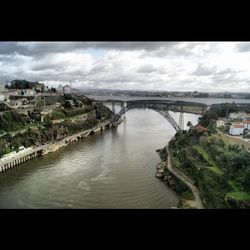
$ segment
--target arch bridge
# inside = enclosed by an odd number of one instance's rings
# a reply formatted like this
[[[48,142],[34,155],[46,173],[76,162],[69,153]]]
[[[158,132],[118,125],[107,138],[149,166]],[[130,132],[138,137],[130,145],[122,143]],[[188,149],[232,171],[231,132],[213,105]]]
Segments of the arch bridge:
[[[183,130],[184,130],[184,112],[193,113],[188,111],[187,107],[199,107],[200,111],[200,115],[201,114],[205,112],[207,108],[205,104],[200,103],[186,102],[180,101],[158,100],[132,100],[128,101],[114,100],[106,100],[108,101],[104,101],[104,103],[112,103],[112,108],[113,116],[111,120],[111,124],[115,124],[119,123],[122,118],[122,116],[126,114],[129,110],[134,109],[151,109],[161,114],[173,127],[176,131]],[[177,121],[170,115],[169,111],[173,111],[180,112],[179,120],[178,124]],[[115,111],[115,103],[120,104],[121,108],[119,112],[117,114]]]

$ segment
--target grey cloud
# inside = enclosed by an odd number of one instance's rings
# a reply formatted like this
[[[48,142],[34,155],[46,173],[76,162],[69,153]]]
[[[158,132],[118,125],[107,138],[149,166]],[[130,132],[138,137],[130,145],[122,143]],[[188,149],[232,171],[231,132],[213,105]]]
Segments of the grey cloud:
[[[137,50],[143,50],[150,51],[157,50],[161,47],[171,47],[176,43],[170,42],[0,42],[0,54],[12,54],[16,53],[28,56],[40,56],[44,54],[53,53],[57,53],[70,52],[78,50],[95,49],[103,49],[107,50],[111,49],[116,50],[126,50],[130,51]]]
[[[186,57],[191,56],[196,56],[200,57],[207,53],[217,51],[217,44],[215,43],[195,42],[173,42],[168,44],[168,46],[159,46],[158,49],[157,49],[150,51],[145,52],[141,57],[151,56],[164,57],[168,56],[173,57],[178,56],[182,56]],[[201,52],[198,54],[194,51],[197,47],[201,47]]]
[[[144,65],[138,68],[137,73],[151,73],[156,71],[157,70],[154,66],[150,64],[145,64],[147,65]]]
[[[101,72],[106,72],[106,71],[111,69],[112,67],[113,69],[113,65],[112,63],[108,63],[108,64],[103,60],[99,60],[93,64],[93,66],[89,72],[89,74],[95,74]]]
[[[192,75],[201,76],[206,76],[216,74],[216,67],[210,68],[208,68],[200,64],[199,64],[197,68],[192,74]]]
[[[192,72],[192,75],[201,76],[218,75],[229,74],[238,73],[241,71],[236,71],[229,68],[227,68],[222,70],[218,70],[218,68],[216,66],[212,67],[207,67],[202,64],[199,64],[196,69],[196,70]]]
[[[170,47],[176,44],[175,42],[91,42],[93,43],[90,42],[86,43],[86,46],[90,48],[101,49],[108,49],[127,50],[145,50],[150,51],[157,50],[162,47]]]

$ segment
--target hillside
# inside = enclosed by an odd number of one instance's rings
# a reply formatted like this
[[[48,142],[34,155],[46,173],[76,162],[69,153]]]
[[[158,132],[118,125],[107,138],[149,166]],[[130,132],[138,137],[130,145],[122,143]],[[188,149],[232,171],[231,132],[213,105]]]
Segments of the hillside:
[[[111,111],[105,106],[101,104],[93,104],[90,99],[82,95],[68,95],[63,97],[62,108],[54,108],[51,112],[46,114],[42,120],[42,110],[37,109],[29,113],[29,115],[20,114],[13,110],[0,113],[0,157],[13,151],[18,151],[20,146],[29,147],[57,141],[62,139],[67,136],[72,135],[86,129],[88,129],[94,126],[100,121],[104,119],[109,119],[111,116]],[[67,103],[70,98],[74,107],[71,106],[70,102]]]
[[[170,154],[175,165],[194,181],[200,192],[205,207],[210,208],[250,208],[250,153],[242,147],[228,143],[226,139],[222,139],[216,134],[212,134],[208,131],[199,131],[196,127],[192,127],[188,132],[181,133],[181,132],[176,133],[175,137],[169,143]]]

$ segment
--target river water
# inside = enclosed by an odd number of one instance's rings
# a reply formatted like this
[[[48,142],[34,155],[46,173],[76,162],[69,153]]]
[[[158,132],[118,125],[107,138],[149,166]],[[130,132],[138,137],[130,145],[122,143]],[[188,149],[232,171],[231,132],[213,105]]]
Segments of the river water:
[[[164,147],[175,133],[170,124],[159,114],[152,110],[140,110],[136,109],[128,112],[125,120],[118,128],[107,130],[105,132],[96,134],[74,144],[70,145],[55,152],[35,159],[9,171],[0,174],[0,208],[7,208],[169,208],[178,206],[179,200],[179,195],[168,187],[160,180],[155,177],[156,165],[161,161],[155,150]],[[189,121],[196,123],[198,115],[185,114],[185,124]],[[179,113],[170,112],[178,122]]]

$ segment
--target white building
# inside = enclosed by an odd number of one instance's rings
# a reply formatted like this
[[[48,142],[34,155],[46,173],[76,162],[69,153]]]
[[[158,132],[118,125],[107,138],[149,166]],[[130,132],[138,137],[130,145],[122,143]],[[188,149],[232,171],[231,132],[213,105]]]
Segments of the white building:
[[[33,96],[35,93],[34,89],[30,89],[32,88],[28,89],[13,89],[9,91],[10,96]]]
[[[243,124],[244,124],[244,128],[250,129],[250,120],[245,120]]]
[[[5,98],[4,97],[3,90],[4,92],[4,84],[0,83],[0,101],[4,101]]]
[[[243,124],[234,124],[230,126],[229,134],[234,135],[243,135],[243,132],[245,128]]]
[[[234,112],[229,114],[229,118],[234,119],[244,119],[245,115],[246,117],[246,112],[237,112],[239,113]]]
[[[63,87],[60,83],[59,86],[57,88],[57,92],[59,93],[63,93]]]
[[[221,127],[225,125],[225,123],[224,119],[221,118],[216,121],[216,125],[217,127]]]
[[[34,92],[43,92],[45,89],[45,84],[41,83],[37,83],[33,84],[33,87],[32,88]]]
[[[24,90],[20,91],[21,95],[29,96],[33,96],[34,94],[34,90],[32,89],[22,89]]]
[[[0,83],[0,92],[4,90],[5,89],[5,85],[2,83]]]
[[[71,87],[69,85],[65,85],[63,88],[63,93],[68,94],[66,93],[71,93]]]

